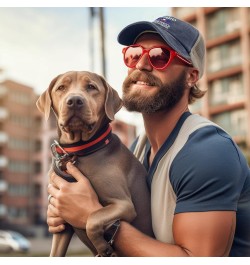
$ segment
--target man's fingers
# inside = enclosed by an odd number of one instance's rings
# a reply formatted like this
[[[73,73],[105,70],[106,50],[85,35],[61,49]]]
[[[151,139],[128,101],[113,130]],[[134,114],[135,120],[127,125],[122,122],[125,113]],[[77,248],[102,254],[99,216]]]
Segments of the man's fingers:
[[[60,189],[62,185],[67,184],[67,181],[62,178],[59,176],[54,172],[52,172],[50,176],[50,183],[52,184],[59,189]]]
[[[52,227],[57,227],[61,226],[59,227],[64,227],[64,223],[65,223],[62,218],[58,217],[48,217],[47,220],[47,224]]]
[[[56,203],[55,205],[56,201],[55,197],[51,196],[50,201],[49,199],[49,204],[53,206],[55,209]]]
[[[57,209],[51,204],[48,205],[47,214],[47,223],[49,227],[48,229],[50,233],[57,233],[63,231],[65,228],[65,222],[62,218],[58,216]]]
[[[69,162],[66,164],[67,170],[67,172],[71,175],[78,181],[83,180],[85,177],[79,170],[78,168],[74,166],[71,162]]]
[[[49,226],[48,230],[49,230],[50,233],[57,233],[62,232],[65,228],[66,227],[62,224],[58,226],[53,227],[55,226]]]
[[[49,184],[47,190],[50,195],[51,195],[49,201],[49,203],[54,205],[52,202],[53,199],[58,197],[59,189],[58,189],[51,184]]]

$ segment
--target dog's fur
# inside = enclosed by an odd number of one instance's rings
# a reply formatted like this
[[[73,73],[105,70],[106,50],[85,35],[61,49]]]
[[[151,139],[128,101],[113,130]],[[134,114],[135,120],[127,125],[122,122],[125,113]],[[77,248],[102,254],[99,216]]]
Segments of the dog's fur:
[[[112,248],[103,238],[104,229],[117,218],[129,222],[144,233],[153,236],[151,221],[150,196],[146,183],[146,172],[144,168],[141,164],[128,149],[124,146],[116,135],[113,135],[112,141],[103,148],[87,156],[79,157],[77,166],[84,175],[89,179],[97,194],[101,203],[104,207],[90,215],[87,221],[86,230],[81,230],[68,225],[66,231],[53,235],[51,256],[64,256],[73,233],[75,232],[79,237],[90,249],[94,255],[107,256],[107,253],[112,253],[111,257],[116,255]],[[37,107],[45,116],[46,121],[49,117],[51,108],[54,110],[58,123],[58,137],[61,144],[72,144],[80,140],[86,141],[90,139],[104,126],[114,119],[114,115],[122,107],[122,102],[117,93],[105,80],[104,78],[94,73],[82,71],[72,71],[60,75],[53,79],[48,88],[39,98],[37,102]],[[69,100],[75,100],[79,100],[80,104],[68,104]]]

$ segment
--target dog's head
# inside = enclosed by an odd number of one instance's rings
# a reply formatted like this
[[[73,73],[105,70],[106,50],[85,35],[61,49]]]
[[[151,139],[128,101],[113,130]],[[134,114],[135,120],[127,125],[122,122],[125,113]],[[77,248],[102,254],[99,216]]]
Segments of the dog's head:
[[[39,110],[45,115],[45,119],[48,120],[52,108],[58,120],[58,126],[61,133],[60,137],[64,137],[63,141],[69,142],[67,141],[73,142],[81,140],[89,140],[104,124],[113,120],[115,114],[122,106],[122,101],[116,91],[106,82],[104,78],[94,73],[83,71],[72,71],[60,75],[54,78],[51,82],[48,88],[38,99],[36,104]]]

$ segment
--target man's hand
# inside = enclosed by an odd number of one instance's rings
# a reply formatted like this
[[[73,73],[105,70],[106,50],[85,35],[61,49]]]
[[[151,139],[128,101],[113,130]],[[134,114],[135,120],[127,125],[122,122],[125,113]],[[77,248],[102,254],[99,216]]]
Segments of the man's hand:
[[[67,172],[75,178],[77,182],[70,183],[65,180],[57,175],[53,171],[50,177],[50,183],[48,187],[48,192],[51,196],[50,201],[47,212],[47,222],[49,226],[49,231],[52,233],[56,233],[62,231],[64,228],[64,223],[66,222],[77,228],[81,228],[85,229],[87,220],[89,215],[102,207],[95,192],[88,179],[73,165],[69,162],[67,165]]]

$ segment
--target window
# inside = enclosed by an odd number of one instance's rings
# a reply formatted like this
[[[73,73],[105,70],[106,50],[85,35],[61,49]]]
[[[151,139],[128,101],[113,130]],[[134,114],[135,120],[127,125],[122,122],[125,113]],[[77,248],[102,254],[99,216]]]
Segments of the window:
[[[26,218],[28,217],[28,213],[26,208],[19,208],[13,207],[9,207],[8,212],[8,217],[11,219],[22,218]]]
[[[240,21],[239,8],[222,8],[208,16],[206,28],[207,36],[208,39],[212,39],[232,32],[236,31],[240,29]]]
[[[207,66],[208,72],[214,72],[234,66],[241,64],[242,60],[241,49],[240,43],[237,39],[237,41],[233,41],[223,45],[217,46],[208,50],[207,57]]]
[[[11,137],[8,142],[8,147],[9,149],[25,151],[31,150],[31,145],[30,140],[26,139],[20,139]]]
[[[10,184],[9,182],[8,189],[8,194],[11,196],[28,196],[29,194],[29,189],[28,185],[24,184]]]
[[[34,184],[33,187],[33,194],[35,198],[40,198],[42,195],[42,190],[41,185],[37,184]]]
[[[215,47],[209,50],[208,51],[207,57],[208,71],[211,72],[219,71],[222,67],[222,62],[220,53],[220,49],[219,47]]]
[[[22,128],[31,128],[33,125],[33,121],[30,117],[17,115],[13,113],[11,113],[10,116],[10,121],[17,126],[20,126]]]
[[[30,98],[29,94],[23,92],[17,91],[11,91],[10,96],[10,100],[16,103],[24,105],[30,105],[31,103],[31,96]]]
[[[227,78],[225,78],[213,81],[210,85],[209,92],[209,105],[214,106],[226,104],[232,104],[238,102],[244,101],[244,90],[243,86],[242,75],[238,75]]]
[[[237,136],[246,136],[247,132],[247,127],[246,129],[247,121],[247,115],[245,110],[243,109],[241,110],[237,110],[229,112],[226,112],[216,115],[213,116],[212,120],[220,126],[232,136],[232,137]]]
[[[34,173],[37,174],[41,172],[41,167],[42,169],[41,162],[35,162],[34,165]]]
[[[33,150],[36,152],[40,152],[42,149],[42,142],[39,140],[35,140],[33,143]]]
[[[9,163],[9,171],[15,173],[21,173],[26,174],[31,172],[31,167],[30,163],[26,162],[26,161],[10,160]]]

